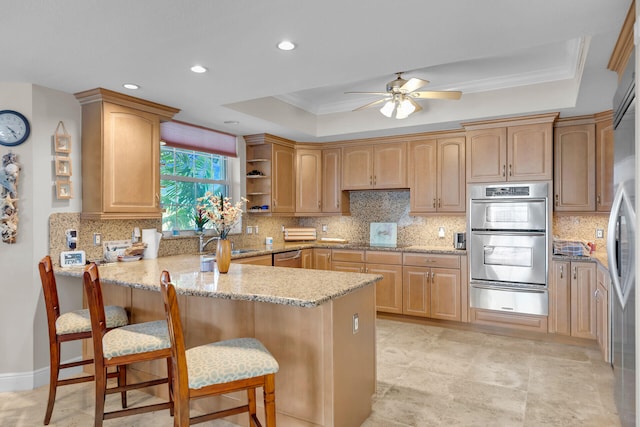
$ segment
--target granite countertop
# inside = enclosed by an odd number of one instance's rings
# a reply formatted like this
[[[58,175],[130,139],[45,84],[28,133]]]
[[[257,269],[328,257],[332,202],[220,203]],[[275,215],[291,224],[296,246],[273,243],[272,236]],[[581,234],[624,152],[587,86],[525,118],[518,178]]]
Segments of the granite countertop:
[[[579,256],[557,255],[553,255],[552,259],[560,261],[563,260],[574,261],[595,262],[599,264],[603,267],[608,270],[608,259],[606,251],[602,250],[597,250],[589,256]]]
[[[319,270],[297,269],[240,264],[232,263],[227,274],[221,274],[217,272],[200,272],[200,257],[196,255],[179,255],[129,262],[120,262],[101,265],[99,269],[100,278],[103,283],[109,283],[139,289],[160,291],[160,275],[163,270],[169,271],[178,294],[260,302],[305,307],[315,307],[366,286],[371,285],[382,279],[381,275],[358,273],[349,273]],[[84,268],[78,267],[57,268],[56,275],[82,278]]]

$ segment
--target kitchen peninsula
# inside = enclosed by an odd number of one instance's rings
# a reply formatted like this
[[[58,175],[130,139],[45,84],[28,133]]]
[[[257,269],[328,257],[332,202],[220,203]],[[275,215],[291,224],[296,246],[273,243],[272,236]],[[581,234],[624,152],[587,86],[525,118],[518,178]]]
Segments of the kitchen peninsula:
[[[105,304],[118,304],[130,309],[132,323],[165,318],[159,289],[159,278],[162,270],[169,271],[178,293],[187,348],[215,341],[240,337],[255,337],[264,343],[280,364],[280,370],[276,376],[276,402],[277,418],[279,426],[359,426],[370,414],[372,397],[376,387],[375,348],[375,283],[382,278],[377,275],[232,264],[228,274],[215,272],[200,273],[200,257],[193,255],[180,255],[123,263],[115,263],[99,267]],[[135,378],[160,375],[165,368],[164,362],[137,364],[130,374]],[[57,275],[81,279],[83,270],[79,268],[58,269]],[[244,395],[233,395],[223,399],[245,399]],[[208,403],[203,399],[194,406]],[[158,388],[157,393],[161,395],[165,389]],[[225,405],[222,399],[214,405]],[[243,417],[236,420],[243,424]]]

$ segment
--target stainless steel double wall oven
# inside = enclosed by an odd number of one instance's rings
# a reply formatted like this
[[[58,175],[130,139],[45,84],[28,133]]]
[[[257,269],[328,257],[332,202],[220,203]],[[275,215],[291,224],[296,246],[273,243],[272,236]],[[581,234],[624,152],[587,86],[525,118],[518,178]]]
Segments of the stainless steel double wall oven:
[[[545,182],[526,184],[474,185],[470,187],[470,210],[468,228],[468,247],[470,259],[470,307],[540,315],[548,315],[548,287],[549,237],[549,185]]]

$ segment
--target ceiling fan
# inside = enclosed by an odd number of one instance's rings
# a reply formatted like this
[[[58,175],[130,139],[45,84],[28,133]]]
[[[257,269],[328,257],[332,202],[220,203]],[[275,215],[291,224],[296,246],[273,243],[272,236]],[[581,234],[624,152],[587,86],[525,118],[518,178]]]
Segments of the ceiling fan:
[[[385,96],[382,99],[366,104],[352,111],[359,111],[380,104],[385,103],[380,110],[383,115],[390,118],[403,119],[415,112],[422,110],[422,108],[414,99],[449,99],[456,100],[460,99],[462,92],[458,91],[416,91],[430,83],[429,81],[417,78],[412,78],[405,80],[402,76],[403,72],[397,72],[397,78],[386,84],[386,92],[345,92],[345,94],[357,94],[378,95]]]

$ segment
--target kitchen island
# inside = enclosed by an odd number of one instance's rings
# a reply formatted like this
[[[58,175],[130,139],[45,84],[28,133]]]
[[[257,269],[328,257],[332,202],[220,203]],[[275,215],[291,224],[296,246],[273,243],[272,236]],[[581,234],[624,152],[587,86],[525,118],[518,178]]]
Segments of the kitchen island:
[[[130,310],[132,322],[137,323],[165,318],[159,287],[159,279],[162,269],[169,271],[178,293],[187,348],[215,341],[240,337],[254,337],[263,342],[281,365],[276,378],[276,405],[278,426],[359,426],[369,416],[376,385],[375,324],[375,283],[382,278],[378,275],[258,266],[232,263],[228,275],[215,272],[200,273],[200,257],[192,255],[180,255],[125,263],[114,263],[99,267],[105,303],[122,305]],[[130,376],[137,379],[164,375],[166,363],[155,361],[135,365]],[[227,405],[226,399],[245,400],[244,394],[235,394],[212,402],[201,400],[194,405],[213,405],[217,408]],[[82,268],[57,269],[57,275],[81,279]],[[154,387],[153,392],[159,395],[167,392],[165,387]],[[234,421],[245,426],[247,418],[239,415]],[[90,345],[85,345],[84,353],[91,353]]]

